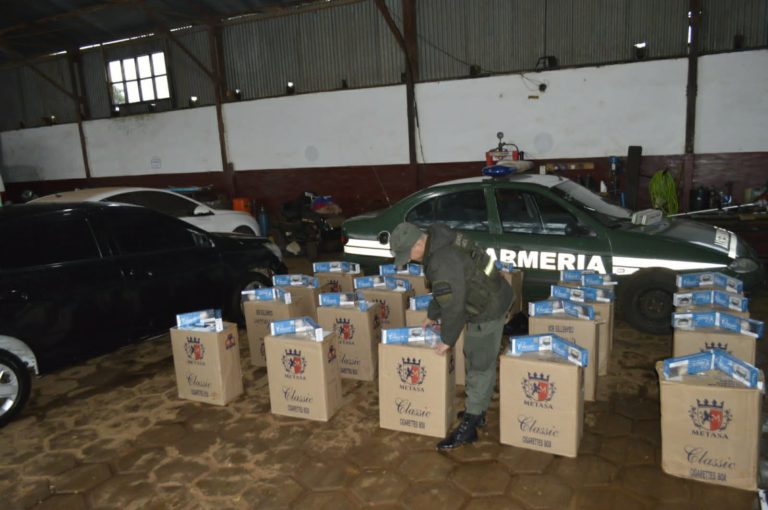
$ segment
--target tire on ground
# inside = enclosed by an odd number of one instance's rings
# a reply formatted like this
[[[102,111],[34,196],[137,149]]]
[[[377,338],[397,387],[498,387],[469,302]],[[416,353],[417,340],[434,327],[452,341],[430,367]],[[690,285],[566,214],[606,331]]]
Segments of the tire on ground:
[[[619,295],[619,305],[623,313],[624,320],[636,329],[642,332],[657,335],[664,335],[671,333],[671,315],[674,310],[672,303],[675,290],[675,273],[667,269],[657,268],[639,271],[620,284]]]
[[[18,415],[25,406],[30,394],[31,380],[29,370],[23,362],[16,356],[8,351],[0,350],[0,391],[15,385],[16,389],[15,396],[11,396],[0,399],[0,427],[4,426]]]

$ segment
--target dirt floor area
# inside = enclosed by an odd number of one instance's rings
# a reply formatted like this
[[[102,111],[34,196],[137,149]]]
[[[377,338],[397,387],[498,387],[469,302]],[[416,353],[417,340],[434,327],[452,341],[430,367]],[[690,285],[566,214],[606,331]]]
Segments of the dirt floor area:
[[[251,368],[245,340],[242,353],[245,394],[225,408],[178,399],[169,337],[164,335],[35,380],[31,400],[23,415],[0,431],[0,509],[245,509],[262,508],[341,509],[362,507],[428,509],[748,509],[757,508],[756,494],[667,476],[660,468],[660,425],[657,378],[653,369],[654,362],[671,354],[671,338],[642,335],[618,320],[615,329],[615,347],[607,376],[599,378],[598,401],[585,404],[585,431],[578,458],[570,459],[499,444],[498,393],[479,442],[444,455],[435,451],[436,438],[379,429],[377,384],[343,381],[344,407],[327,424],[271,415],[265,369]],[[764,291],[752,304],[754,318],[768,319],[768,294]],[[292,259],[291,270],[308,271],[306,259]],[[759,364],[765,369],[765,340],[759,341]],[[455,393],[461,409],[461,387]]]

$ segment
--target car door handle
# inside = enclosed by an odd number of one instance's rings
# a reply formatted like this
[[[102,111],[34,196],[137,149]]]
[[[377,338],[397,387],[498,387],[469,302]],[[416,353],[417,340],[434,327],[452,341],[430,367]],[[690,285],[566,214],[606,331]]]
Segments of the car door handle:
[[[29,301],[29,295],[27,292],[21,291],[17,289],[13,289],[6,291],[0,291],[0,301],[7,302],[25,302]]]
[[[127,275],[129,278],[142,280],[154,278],[154,273],[150,270],[137,270],[132,268],[127,271]]]

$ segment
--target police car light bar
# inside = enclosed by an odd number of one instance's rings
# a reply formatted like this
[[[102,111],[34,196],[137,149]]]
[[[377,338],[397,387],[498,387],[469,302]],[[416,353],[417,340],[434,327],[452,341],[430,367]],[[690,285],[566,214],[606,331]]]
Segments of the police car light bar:
[[[525,172],[533,167],[533,163],[531,161],[521,160],[502,160],[493,165],[484,167],[482,171],[482,175],[490,177],[501,177],[512,174]]]

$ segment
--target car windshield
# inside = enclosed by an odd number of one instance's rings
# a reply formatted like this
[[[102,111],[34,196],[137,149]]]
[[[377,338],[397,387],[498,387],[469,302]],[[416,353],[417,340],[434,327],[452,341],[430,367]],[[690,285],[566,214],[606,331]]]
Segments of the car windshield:
[[[631,215],[631,211],[609,202],[602,197],[582,186],[570,180],[565,180],[564,182],[552,188],[553,191],[572,204],[585,210],[605,225],[610,226],[616,225],[624,221],[630,220]]]

